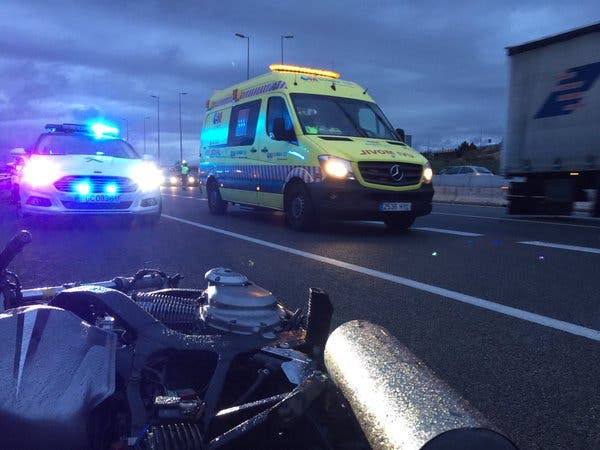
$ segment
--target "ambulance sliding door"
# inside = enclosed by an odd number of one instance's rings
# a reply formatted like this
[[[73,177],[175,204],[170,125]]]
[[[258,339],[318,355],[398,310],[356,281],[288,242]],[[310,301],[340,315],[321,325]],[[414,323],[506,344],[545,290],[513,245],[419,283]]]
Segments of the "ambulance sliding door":
[[[227,146],[228,156],[228,164],[223,169],[224,173],[220,176],[221,192],[222,196],[225,200],[247,204],[258,204],[258,198],[257,194],[259,187],[258,180],[259,176],[256,165],[258,161],[255,139],[258,120],[261,104],[261,99],[234,106],[231,111]]]
[[[283,96],[274,95],[268,98],[263,143],[258,150],[260,163],[262,167],[262,174],[259,193],[259,204],[266,207],[279,209],[283,209],[283,198],[282,191],[287,173],[291,170],[293,165],[303,165],[290,153],[294,146],[291,142],[297,140],[286,100]],[[279,136],[280,140],[275,139],[274,129],[278,120],[283,122],[283,136]]]

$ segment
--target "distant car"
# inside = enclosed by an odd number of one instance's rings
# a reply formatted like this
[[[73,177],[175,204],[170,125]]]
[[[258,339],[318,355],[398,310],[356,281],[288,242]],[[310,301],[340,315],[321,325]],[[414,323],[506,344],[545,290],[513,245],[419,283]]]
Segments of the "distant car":
[[[484,167],[478,166],[450,166],[440,171],[437,175],[465,175],[484,176],[495,175],[490,170]]]
[[[182,186],[182,178],[180,166],[173,166],[165,171],[166,175],[164,179],[163,185],[169,187]],[[185,186],[188,187],[193,186],[197,186],[199,181],[197,171],[190,169],[189,173],[185,178]]]
[[[36,143],[25,159],[25,164],[16,180],[21,211],[28,215],[66,215],[105,214],[138,217],[143,217],[146,223],[153,224],[160,219],[162,207],[160,191],[162,175],[150,157],[141,157],[130,144],[118,137],[118,130],[101,124],[90,126],[72,124],[46,125],[46,132],[41,134]]]

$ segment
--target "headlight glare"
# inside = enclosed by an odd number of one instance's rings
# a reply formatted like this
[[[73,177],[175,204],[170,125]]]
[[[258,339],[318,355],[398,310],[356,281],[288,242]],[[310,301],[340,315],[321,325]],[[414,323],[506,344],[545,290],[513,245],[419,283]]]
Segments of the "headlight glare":
[[[35,158],[37,159],[30,159],[24,166],[22,170],[22,182],[33,187],[41,187],[50,185],[60,178],[61,174],[57,165],[47,159]]]
[[[433,173],[431,166],[429,162],[427,162],[423,167],[423,180],[425,183],[429,183],[432,181]]]
[[[329,156],[320,156],[319,158],[321,165],[321,167],[326,176],[341,179],[348,178],[351,173],[352,175],[352,167],[349,161],[340,158]]]
[[[144,162],[137,165],[132,169],[131,176],[133,180],[139,187],[141,191],[146,192],[154,190],[159,188],[162,182],[163,178],[162,172],[158,169],[154,163],[150,162]]]

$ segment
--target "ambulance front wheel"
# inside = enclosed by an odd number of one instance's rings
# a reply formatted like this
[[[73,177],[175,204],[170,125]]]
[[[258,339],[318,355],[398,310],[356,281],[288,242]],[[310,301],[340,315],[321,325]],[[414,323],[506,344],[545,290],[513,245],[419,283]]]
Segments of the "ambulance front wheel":
[[[286,189],[284,201],[286,223],[294,230],[303,231],[313,229],[317,223],[314,206],[309,193],[305,185],[300,182],[295,182]]]
[[[384,222],[388,229],[393,232],[399,232],[404,231],[411,227],[415,221],[415,217],[410,215],[400,214],[390,214],[384,218]]]
[[[210,213],[217,215],[221,215],[225,213],[227,209],[228,204],[222,198],[218,187],[216,182],[212,181],[207,186],[207,191],[208,205]]]

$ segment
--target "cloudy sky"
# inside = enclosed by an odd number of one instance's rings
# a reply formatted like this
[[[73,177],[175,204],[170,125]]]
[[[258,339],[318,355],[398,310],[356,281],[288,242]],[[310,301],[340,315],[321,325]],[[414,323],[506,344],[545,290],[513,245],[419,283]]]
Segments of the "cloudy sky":
[[[47,122],[77,122],[101,116],[121,126],[123,136],[128,123],[130,142],[143,152],[145,116],[147,153],[155,153],[157,133],[156,100],[149,95],[160,95],[161,154],[165,160],[174,161],[179,157],[179,123],[178,92],[188,92],[182,99],[184,157],[191,160],[197,153],[205,102],[214,89],[221,89],[246,78],[246,41],[233,35],[240,32],[250,36],[250,76],[267,73],[269,64],[280,61],[280,36],[290,34],[295,38],[284,41],[284,62],[332,69],[368,88],[393,124],[406,129],[418,149],[448,147],[462,140],[501,140],[505,126],[508,65],[504,47],[600,21],[600,1],[582,0],[568,4],[559,0],[456,2],[351,0],[337,1],[271,1],[144,0],[62,1],[2,0],[0,20],[0,150],[31,145]]]

